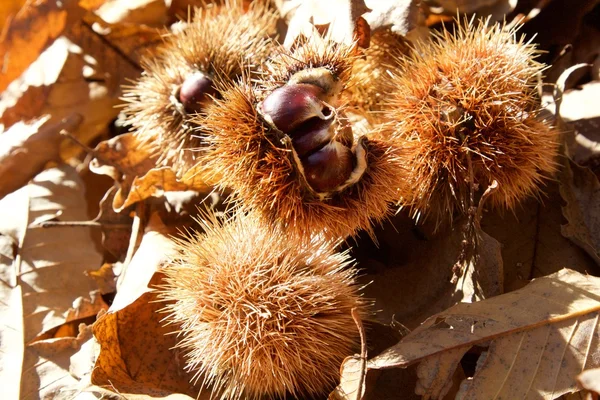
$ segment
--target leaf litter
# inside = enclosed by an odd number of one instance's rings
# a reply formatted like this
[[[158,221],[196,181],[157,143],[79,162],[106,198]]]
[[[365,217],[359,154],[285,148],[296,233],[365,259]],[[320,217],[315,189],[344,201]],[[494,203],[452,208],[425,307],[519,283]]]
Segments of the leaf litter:
[[[201,389],[185,366],[185,356],[176,348],[178,327],[165,325],[155,291],[162,279],[160,271],[173,256],[172,237],[181,237],[184,230],[194,226],[194,207],[209,198],[218,210],[218,194],[207,184],[205,193],[190,192],[196,170],[179,179],[169,167],[156,167],[155,156],[142,152],[131,133],[115,134],[121,86],[140,75],[140,59],[156,50],[165,26],[181,30],[190,6],[213,7],[193,1],[118,1],[104,0],[60,2],[45,0],[35,4],[14,0],[0,5],[0,89],[0,112],[4,138],[0,138],[0,256],[3,281],[0,338],[0,380],[5,398],[98,398],[117,395],[129,398],[215,398],[209,387]],[[559,173],[546,186],[540,199],[527,199],[513,211],[498,211],[481,204],[477,219],[457,219],[452,226],[437,230],[427,223],[417,225],[402,210],[369,235],[363,234],[346,242],[362,273],[365,297],[374,300],[374,321],[366,321],[363,353],[347,358],[341,367],[341,382],[331,399],[486,398],[557,398],[583,389],[598,394],[598,265],[600,257],[598,108],[594,101],[598,92],[598,1],[588,1],[575,12],[565,12],[566,1],[423,1],[340,1],[327,5],[312,1],[275,1],[289,33],[278,40],[293,48],[306,37],[319,41],[322,34],[334,41],[368,47],[372,31],[387,30],[417,41],[457,15],[474,12],[493,19],[525,23],[522,31],[537,38],[549,66],[544,83],[561,85],[560,115],[571,138]],[[86,211],[88,194],[77,172],[88,170],[115,180],[96,209],[101,211],[94,220]],[[560,81],[561,72],[578,63],[590,64]],[[103,233],[102,244],[91,240],[92,229]]]

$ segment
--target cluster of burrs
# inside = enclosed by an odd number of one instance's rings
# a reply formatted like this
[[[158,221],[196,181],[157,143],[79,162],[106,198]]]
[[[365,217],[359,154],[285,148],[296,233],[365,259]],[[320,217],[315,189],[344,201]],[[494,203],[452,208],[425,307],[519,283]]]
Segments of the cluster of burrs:
[[[351,311],[367,317],[367,302],[361,298],[355,280],[356,270],[347,253],[338,253],[336,245],[361,230],[372,232],[372,227],[403,205],[416,216],[430,217],[439,222],[467,212],[473,199],[496,181],[490,204],[510,208],[529,195],[538,193],[541,180],[554,171],[558,136],[540,116],[534,87],[542,66],[534,61],[535,47],[516,38],[515,32],[499,26],[469,23],[452,34],[444,30],[428,42],[407,47],[407,41],[388,32],[374,34],[371,47],[361,54],[355,47],[326,40],[299,40],[291,51],[277,44],[274,13],[263,3],[252,3],[249,9],[233,1],[220,6],[199,11],[183,31],[170,35],[156,55],[146,61],[146,72],[127,93],[127,117],[142,146],[149,146],[162,166],[171,166],[179,177],[192,168],[207,182],[230,193],[236,212],[221,221],[207,214],[200,218],[203,232],[179,240],[180,256],[167,268],[162,297],[167,301],[168,321],[182,326],[180,346],[187,353],[187,368],[223,399],[274,397],[323,394],[335,384],[342,360],[357,350],[359,335]]]

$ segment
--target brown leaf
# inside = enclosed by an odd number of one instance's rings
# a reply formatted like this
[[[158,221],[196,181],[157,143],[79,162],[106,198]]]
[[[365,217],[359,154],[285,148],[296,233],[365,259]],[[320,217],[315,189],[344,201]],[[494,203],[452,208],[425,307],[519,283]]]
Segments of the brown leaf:
[[[167,192],[187,191],[193,188],[186,183],[192,184],[195,190],[202,186],[202,180],[191,169],[180,181],[170,167],[156,167],[156,158],[149,153],[147,147],[140,144],[134,134],[128,133],[100,143],[94,151],[94,158],[90,165],[90,170],[96,173],[111,176],[117,183],[119,187],[113,198],[112,205],[115,211],[119,212],[132,205],[152,197],[161,197]],[[210,191],[210,186],[205,186],[207,191]]]
[[[158,29],[143,25],[121,22],[110,24],[103,20],[95,14],[89,13],[85,18],[86,24],[92,27],[92,29],[114,48],[119,50],[120,54],[124,55],[133,64],[139,67],[142,56],[150,56],[150,51],[154,49],[159,45],[163,43],[162,33]]]
[[[373,32],[382,28],[389,27],[395,34],[405,35],[411,30],[416,27],[420,13],[419,2],[415,0],[404,0],[400,1],[396,0],[365,0],[367,6],[372,10],[364,15]]]
[[[555,274],[534,280],[531,284],[520,290],[475,303],[457,305],[430,318],[396,345],[369,361],[368,366],[373,369],[403,367],[436,356],[445,369],[457,366],[457,352],[462,349],[491,342],[488,352],[483,354],[473,380],[465,381],[458,396],[463,399],[502,397],[509,398],[524,398],[531,396],[553,399],[563,394],[576,391],[575,378],[582,369],[598,367],[600,336],[598,332],[600,279],[565,269]],[[427,389],[427,382],[421,381],[422,387]],[[445,383],[449,374],[445,373],[443,379]]]
[[[161,27],[165,25],[167,21],[167,1],[163,0],[106,0],[95,12],[99,17],[109,24],[126,23],[143,24],[156,27]]]
[[[116,263],[117,265],[108,263],[104,263],[98,270],[92,271],[88,271],[89,276],[94,279],[99,289],[100,293],[105,294],[112,293],[116,292],[117,273],[115,273],[115,269],[121,269],[120,263]]]
[[[21,120],[28,120],[47,113],[58,120],[72,114],[80,114],[83,118],[83,122],[74,134],[81,142],[88,143],[105,130],[111,120],[119,114],[115,106],[120,103],[121,84],[139,75],[139,69],[121,56],[118,52],[108,46],[86,25],[80,22],[76,24],[44,51],[40,56],[19,78],[12,82],[2,94],[0,101],[1,122],[7,127]],[[81,152],[81,148],[68,141],[61,151],[61,156],[66,159]]]
[[[75,170],[66,166],[43,171],[28,185],[0,200],[0,262],[0,271],[5,284],[0,287],[0,314],[2,338],[0,342],[0,350],[3,354],[0,382],[7,392],[2,393],[10,398],[18,398],[10,394],[15,391],[23,397],[37,397],[52,397],[65,383],[56,377],[68,375],[68,364],[56,365],[44,356],[24,345],[43,333],[64,323],[74,300],[80,297],[87,298],[94,288],[94,282],[84,274],[85,269],[100,263],[100,256],[93,245],[88,228],[79,227],[63,228],[56,230],[41,228],[39,222],[60,216],[63,220],[85,220],[87,216],[82,184]]]
[[[43,0],[36,2],[26,2],[5,29],[0,38],[0,87],[0,91],[5,90],[11,81],[20,76],[39,55],[43,49],[62,33],[68,26],[81,18],[83,10],[79,7],[76,0],[57,1],[49,0]]]
[[[111,311],[102,316],[94,325],[94,336],[100,344],[101,349],[92,374],[92,383],[130,397],[129,394],[142,394],[154,397],[164,397],[173,393],[186,394],[196,399],[199,388],[190,383],[192,376],[184,371],[185,361],[180,350],[176,348],[177,335],[173,334],[177,327],[163,325],[160,320],[165,316],[158,312],[165,305],[159,302],[153,292],[144,294],[122,309],[115,312]],[[200,399],[209,399],[210,393],[203,390]],[[158,282],[158,276],[153,282]]]
[[[569,161],[565,166],[561,180],[561,194],[567,204],[562,208],[564,216],[568,222],[561,226],[561,232],[590,255],[600,266],[600,184],[597,177],[588,169]]]
[[[117,192],[117,188],[113,186],[106,192],[104,197],[100,202],[100,210],[97,217],[93,220],[101,224],[102,234],[102,244],[104,249],[114,256],[116,260],[123,260],[127,252],[129,245],[129,239],[132,233],[131,227],[133,222],[131,215],[131,209],[125,209],[119,212],[115,212],[113,206],[114,198]]]
[[[365,12],[370,10],[365,4],[364,0],[332,0],[327,2],[323,2],[315,0],[307,0],[300,3],[298,7],[293,11],[293,17],[290,19],[287,34],[283,45],[289,49],[301,35],[310,38],[314,35],[318,35],[315,29],[316,26],[327,26],[327,36],[336,42],[351,45],[355,39],[364,40],[366,33],[365,26],[359,23],[359,28],[357,31],[357,22]],[[288,9],[289,5],[281,4],[281,9]]]
[[[577,376],[577,381],[581,388],[600,395],[600,368],[596,368],[594,369],[590,369],[583,372]]]
[[[81,117],[77,115],[72,116],[60,122],[51,122],[49,115],[28,123],[19,122],[0,135],[0,199],[24,185],[42,170],[48,161],[59,160],[59,146],[62,139],[60,134],[61,130],[73,131],[81,122]]]
[[[119,276],[117,285],[118,292],[109,311],[114,312],[122,309],[150,290],[148,286],[152,278],[162,265],[177,255],[174,242],[168,237],[169,233],[173,233],[165,226],[158,216],[158,214],[153,214],[150,218],[141,242],[130,263],[124,267]]]

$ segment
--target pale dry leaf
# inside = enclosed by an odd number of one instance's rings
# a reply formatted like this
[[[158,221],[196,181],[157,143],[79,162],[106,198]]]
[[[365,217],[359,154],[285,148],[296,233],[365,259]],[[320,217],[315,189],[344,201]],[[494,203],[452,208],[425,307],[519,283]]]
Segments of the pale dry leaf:
[[[58,120],[72,114],[80,114],[84,121],[73,135],[84,143],[88,143],[106,130],[108,125],[117,115],[119,111],[114,107],[120,103],[121,85],[128,79],[133,79],[139,75],[139,68],[132,64],[115,50],[106,45],[87,25],[79,21],[53,43],[19,78],[12,82],[0,97],[0,111],[2,124],[7,127],[21,120],[26,120],[47,114]],[[81,147],[69,141],[64,141],[61,151],[62,158],[67,159],[81,152]]]
[[[125,265],[119,276],[117,283],[117,294],[111,306],[110,311],[115,312],[122,309],[150,290],[148,285],[155,273],[166,263],[177,255],[176,247],[174,241],[168,237],[170,233],[175,233],[165,226],[158,215],[159,214],[153,213],[147,225],[140,244],[129,264]]]
[[[574,141],[569,149],[569,154],[574,161],[580,164],[585,164],[591,159],[600,157],[600,110],[597,106],[595,101],[600,95],[600,81],[594,81],[581,86],[580,88],[568,90],[562,95],[562,100],[560,108],[560,115],[569,130],[573,130],[575,135]],[[551,111],[555,111],[549,105],[548,107]]]
[[[341,376],[340,383],[328,397],[328,400],[359,400],[363,398],[364,394],[364,386],[360,388],[361,377],[365,372],[363,369],[363,360],[358,356],[352,356],[346,358],[343,362],[340,369],[340,374]],[[362,393],[359,396],[359,387]]]
[[[84,11],[78,5],[76,0],[57,1],[51,0],[44,0],[35,2],[28,1],[9,22],[0,38],[0,92],[5,90],[12,81],[20,76],[48,45],[72,24],[82,17]]]
[[[561,233],[584,250],[600,265],[600,184],[596,175],[588,169],[568,161],[563,170],[563,174],[560,180],[561,195],[567,204],[562,208],[567,224],[561,226]]]
[[[169,0],[107,0],[95,12],[98,16],[109,24],[124,23],[144,24],[149,26],[162,27],[167,23],[168,14],[167,13]]]
[[[26,355],[26,361],[29,357],[37,362],[35,369],[37,375],[41,377],[39,384],[41,393],[27,392],[21,394],[21,398],[33,399],[38,398],[43,399],[50,398],[58,400],[69,400],[73,398],[73,388],[78,385],[78,379],[70,373],[70,366],[72,357],[77,354],[80,350],[84,343],[88,342],[92,337],[91,327],[81,323],[79,327],[79,332],[76,337],[69,337],[44,340],[28,345]],[[34,382],[29,382],[29,387],[35,387]],[[47,382],[52,390],[48,387],[43,385]],[[23,378],[30,378],[26,376]]]
[[[163,33],[161,30],[144,25],[121,22],[109,24],[95,14],[91,13],[85,16],[85,23],[93,28],[92,29],[114,48],[119,50],[132,64],[139,66],[143,56],[148,56],[159,45],[164,43]]]
[[[298,7],[288,7],[282,3],[280,9],[285,9],[288,15],[293,15],[290,20],[284,43],[284,47],[291,48],[298,38],[302,36],[309,38],[320,35],[316,30],[316,26],[327,26],[327,37],[336,42],[351,45],[357,40],[361,42],[366,40],[368,43],[367,32],[363,31],[360,23],[358,22],[369,9],[365,4],[364,0],[333,0],[326,2],[315,0],[307,0],[299,3]]]
[[[477,11],[479,15],[490,15],[487,13],[481,11],[483,11],[490,8],[502,6],[504,14],[505,15],[514,9],[517,3],[517,0],[438,0],[430,1],[431,0],[425,2],[434,6],[438,6],[442,8],[445,13],[455,15],[458,13],[472,13]]]
[[[578,246],[561,234],[561,225],[565,222],[562,213],[562,201],[557,182],[552,179],[543,189],[544,194],[541,199],[530,198],[523,202],[511,213],[500,210],[494,210],[485,214],[482,223],[483,229],[501,243],[505,285],[505,291],[518,289],[525,285],[530,279],[552,274],[569,265],[570,269],[583,273],[593,271],[596,265],[595,261]]]
[[[164,303],[158,301],[154,292],[148,292],[143,294],[121,310],[114,312],[110,311],[101,317],[94,325],[94,336],[101,346],[101,350],[92,373],[91,383],[130,398],[130,394],[144,395],[154,397],[165,397],[172,394],[184,394],[198,399],[207,400],[211,397],[210,391],[204,389],[198,397],[199,388],[190,383],[194,374],[185,372],[185,359],[182,352],[176,346],[178,339],[175,333],[178,328],[172,325],[166,326],[161,321],[165,315],[158,311],[164,307]],[[160,277],[156,274],[151,283],[157,284],[161,282]]]
[[[463,399],[500,398],[524,398],[531,396],[547,399],[554,399],[566,393],[577,391],[575,377],[585,369],[597,367],[600,361],[600,333],[598,327],[600,304],[600,279],[565,269],[555,274],[537,279],[522,289],[476,303],[458,305],[431,317],[396,345],[369,361],[368,366],[373,369],[403,367],[422,361],[429,357],[439,357],[441,363],[456,363],[456,354],[447,352],[455,349],[490,343],[484,359],[479,361],[474,377],[463,383],[461,391],[457,397]]]
[[[593,369],[586,370],[577,376],[577,380],[581,388],[600,395],[600,368],[595,368]]]
[[[29,180],[42,171],[47,162],[59,159],[59,149],[62,138],[60,134],[61,130],[72,131],[81,123],[81,117],[76,114],[60,122],[51,121],[48,115],[29,122],[19,122],[0,135],[0,199],[26,184]]]
[[[373,32],[382,28],[390,27],[391,31],[400,35],[405,35],[411,30],[415,28],[418,23],[420,11],[419,2],[415,0],[365,0],[366,5],[371,11],[367,12],[364,17]]]
[[[101,257],[91,240],[89,228],[81,227],[64,228],[53,230],[41,228],[37,223],[60,216],[62,220],[86,220],[87,214],[82,183],[75,170],[67,165],[43,171],[28,185],[4,197],[0,202],[0,240],[2,252],[0,270],[4,284],[0,288],[0,313],[2,321],[0,347],[2,366],[0,376],[0,384],[8,398],[27,397],[38,398],[50,397],[62,387],[61,379],[68,374],[68,366],[45,362],[41,355],[25,346],[41,333],[46,332],[64,323],[74,299],[88,296],[95,288],[94,282],[84,274],[85,270],[100,263]]]
[[[99,143],[94,152],[95,157],[90,164],[90,170],[96,173],[111,176],[118,185],[118,189],[114,195],[112,205],[115,211],[119,212],[132,205],[152,197],[162,197],[167,192],[173,192],[186,191],[191,189],[187,182],[193,184],[196,189],[203,184],[192,168],[180,181],[170,167],[156,167],[156,157],[150,153],[147,146],[143,146],[133,134],[129,133]],[[210,186],[205,186],[207,191],[210,191]]]
[[[460,362],[465,353],[469,350],[469,346],[465,346],[449,350],[442,355],[429,357],[425,359],[418,365],[417,370],[418,380],[415,389],[415,393],[421,396],[423,400],[434,399],[443,399],[448,393],[452,387],[453,381],[457,366]]]

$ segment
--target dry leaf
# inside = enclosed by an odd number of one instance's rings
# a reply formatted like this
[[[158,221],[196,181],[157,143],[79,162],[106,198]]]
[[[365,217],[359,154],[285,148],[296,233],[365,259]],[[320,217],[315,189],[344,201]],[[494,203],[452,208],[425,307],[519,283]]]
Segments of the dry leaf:
[[[100,203],[100,211],[94,221],[101,224],[102,234],[102,245],[105,250],[114,256],[116,260],[123,260],[127,252],[129,245],[129,239],[132,233],[131,227],[133,222],[131,215],[132,210],[128,208],[119,212],[115,212],[113,206],[115,194],[117,193],[117,188],[112,186],[105,194]]]
[[[584,250],[600,265],[600,184],[597,177],[588,169],[569,161],[564,168],[560,186],[561,194],[567,204],[562,208],[567,224],[561,226],[561,232]]]
[[[80,124],[82,118],[78,114],[57,123],[52,123],[48,115],[28,123],[19,122],[0,135],[0,199],[6,195],[23,186],[43,169],[47,162],[59,159],[59,149],[62,138],[60,134],[61,130],[72,131]]]
[[[91,26],[95,33],[99,35],[114,48],[119,50],[122,55],[126,56],[129,61],[139,67],[142,56],[149,56],[151,51],[163,42],[162,32],[157,29],[148,26],[122,22],[110,24],[101,19],[95,14],[88,14],[85,19],[87,25]]]
[[[553,399],[563,394],[576,391],[575,377],[584,369],[597,367],[600,359],[600,338],[598,334],[600,279],[565,269],[555,274],[534,280],[531,284],[520,290],[475,303],[458,305],[431,317],[396,345],[368,362],[368,367],[373,369],[403,367],[432,358],[446,371],[457,366],[457,353],[475,345],[484,345],[490,341],[490,347],[480,360],[474,377],[464,382],[458,397],[462,399],[475,399],[499,397],[508,398],[524,398],[531,396]],[[421,381],[421,388],[426,392],[435,387],[443,387],[448,381],[448,372],[438,377]]]
[[[374,31],[388,26],[395,34],[405,35],[416,26],[420,13],[419,2],[414,0],[365,0],[367,7],[372,10],[363,16],[370,26],[371,30]]]
[[[107,129],[108,124],[118,115],[118,110],[114,108],[120,102],[121,84],[139,74],[139,69],[131,64],[113,49],[109,47],[85,24],[78,23],[51,45],[23,74],[20,78],[12,82],[0,97],[1,122],[7,127],[21,120],[27,120],[47,113],[57,120],[72,114],[80,114],[83,118],[83,122],[74,134],[81,142],[88,143]],[[81,152],[81,148],[67,141],[60,154],[65,159]]]
[[[106,22],[110,24],[123,23],[145,24],[150,26],[161,27],[165,25],[167,21],[167,4],[171,1],[159,0],[107,0],[97,9],[95,13]]]
[[[445,12],[451,14],[456,15],[457,13],[472,13],[476,11],[481,15],[490,15],[486,12],[483,12],[495,7],[502,7],[502,13],[506,15],[516,7],[517,0],[435,0],[435,5],[442,7]]]
[[[298,37],[304,36],[309,38],[317,34],[315,26],[327,26],[327,36],[336,42],[351,45],[356,40],[360,41],[365,39],[366,31],[362,36],[358,36],[357,22],[365,12],[369,11],[363,0],[332,0],[327,2],[323,2],[315,0],[307,0],[299,3],[298,7],[294,9],[287,5],[281,4],[280,9],[289,10],[293,17],[290,19],[287,34],[283,45],[288,48],[292,47]]]
[[[152,278],[162,265],[177,255],[174,242],[167,236],[172,233],[163,223],[157,214],[153,214],[150,218],[141,242],[130,263],[124,266],[117,283],[117,294],[110,309],[111,313],[122,309],[150,290],[148,286]]]
[[[161,321],[164,316],[158,312],[165,305],[158,302],[154,293],[150,292],[143,295],[119,311],[106,313],[94,325],[94,336],[100,344],[101,349],[92,374],[92,383],[130,398],[130,394],[142,394],[153,397],[165,397],[173,393],[184,394],[201,399],[210,399],[209,391],[203,391],[201,397],[196,397],[199,389],[190,383],[192,376],[184,371],[185,361],[182,353],[175,346],[177,342],[176,326],[163,326]],[[154,283],[158,282],[157,276]]]
[[[20,76],[48,45],[73,23],[83,15],[83,11],[78,5],[76,0],[57,1],[51,0],[43,0],[36,2],[26,2],[13,19],[9,22],[0,38],[0,92],[5,90],[10,82]]]
[[[53,230],[41,228],[37,223],[59,216],[64,220],[85,220],[87,216],[82,184],[73,168],[64,166],[43,171],[28,185],[0,200],[0,240],[2,252],[0,269],[5,283],[0,290],[0,313],[2,322],[0,348],[2,366],[0,376],[0,383],[7,398],[17,398],[20,391],[22,398],[32,396],[50,397],[64,385],[58,378],[69,375],[63,364],[56,365],[52,362],[43,362],[47,357],[25,346],[41,333],[46,332],[64,323],[74,298],[87,297],[94,288],[94,282],[84,274],[85,270],[100,263],[100,257],[92,242],[88,228],[76,227]]]
[[[577,380],[581,388],[600,395],[600,368],[594,368],[596,369],[591,369],[584,371],[577,376]]]
[[[111,176],[117,183],[119,187],[113,198],[112,205],[115,211],[119,212],[128,207],[151,197],[162,197],[166,192],[185,191],[191,187],[179,180],[173,171],[168,167],[156,167],[156,158],[149,153],[146,147],[140,145],[134,134],[128,133],[100,143],[93,152],[95,157],[90,165],[90,170],[96,173]],[[194,185],[199,185],[193,171],[189,171],[190,177],[183,177]]]
[[[116,292],[117,284],[117,277],[118,275],[115,271],[115,269],[120,270],[123,266],[119,263],[112,264],[108,263],[104,263],[98,270],[88,271],[88,275],[95,280],[101,294],[105,294],[112,293]]]

